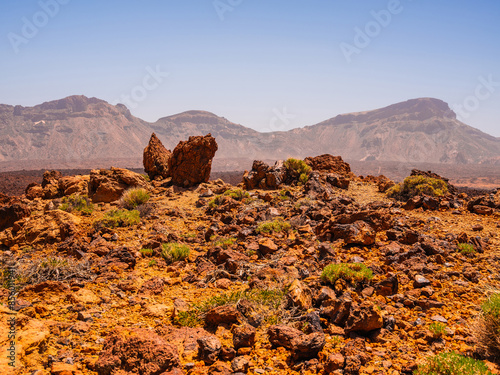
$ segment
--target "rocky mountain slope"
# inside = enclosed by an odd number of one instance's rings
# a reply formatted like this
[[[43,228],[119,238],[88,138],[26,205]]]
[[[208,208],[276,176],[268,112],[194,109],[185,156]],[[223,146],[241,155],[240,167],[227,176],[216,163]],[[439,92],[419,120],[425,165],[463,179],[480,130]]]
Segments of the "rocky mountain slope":
[[[459,122],[446,103],[436,99],[416,99],[372,111],[340,115],[319,124],[285,132],[261,133],[231,122],[226,119],[205,111],[191,111],[159,119],[154,123],[148,123],[135,117],[122,105],[113,106],[99,99],[74,96],[32,107],[0,105],[0,170],[55,168],[84,168],[114,165],[140,168],[141,159],[131,155],[140,155],[152,132],[156,133],[168,149],[172,149],[182,139],[186,139],[191,135],[204,135],[210,132],[216,139],[220,149],[214,161],[214,170],[240,170],[249,169],[253,159],[272,160],[328,153],[342,155],[346,160],[359,161],[390,161],[416,163],[472,164],[483,163],[494,165],[500,160],[500,140]]]
[[[389,186],[386,178],[356,178],[342,160],[325,155],[309,163],[314,167],[305,186],[297,186],[285,168],[258,165],[244,180],[265,184],[283,181],[277,190],[241,190],[217,180],[188,189],[170,186],[168,180],[156,179],[148,183],[141,175],[122,169],[93,171],[87,176],[65,176],[48,171],[41,186],[32,186],[32,194],[15,198],[0,196],[0,261],[3,270],[0,291],[0,347],[5,354],[8,347],[9,318],[15,317],[16,343],[15,370],[5,355],[0,358],[1,374],[101,375],[118,374],[364,374],[410,374],[435,355],[452,351],[484,360],[494,375],[499,373],[498,363],[484,351],[478,332],[481,305],[492,290],[499,290],[500,258],[499,245],[500,192],[472,198],[454,192],[440,198],[417,196],[405,202],[394,201],[379,191],[381,186]],[[148,190],[150,199],[134,209],[121,196],[132,185]],[[364,271],[354,275],[346,272],[336,279],[325,277],[325,271],[331,264]],[[72,201],[68,195],[77,192],[83,198]]]

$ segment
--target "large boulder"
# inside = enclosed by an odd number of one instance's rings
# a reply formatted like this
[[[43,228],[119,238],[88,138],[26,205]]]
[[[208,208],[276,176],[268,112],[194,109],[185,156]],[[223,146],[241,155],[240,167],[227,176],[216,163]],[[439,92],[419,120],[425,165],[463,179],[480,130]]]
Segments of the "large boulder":
[[[102,202],[109,203],[120,199],[124,191],[133,187],[147,187],[148,183],[144,177],[139,174],[126,169],[110,167],[110,171],[105,169],[95,170],[90,171],[89,191],[89,196],[93,202]]]
[[[337,174],[342,176],[351,177],[352,174],[350,166],[348,163],[344,162],[341,156],[333,156],[329,154],[324,154],[319,156],[313,157],[308,157],[304,159],[305,163],[310,166],[313,170],[326,173],[330,173]]]
[[[154,132],[151,136],[148,146],[144,149],[143,158],[143,163],[145,172],[146,172],[151,180],[158,176],[165,178],[170,177],[169,168],[169,161],[172,156],[172,152],[165,148]]]
[[[180,361],[177,348],[173,345],[165,338],[158,335],[152,331],[145,329],[118,329],[113,332],[107,337],[94,369],[100,375],[110,375],[120,370],[124,373],[134,373],[146,375],[158,375],[165,372],[170,371],[180,366]]]
[[[176,185],[186,187],[193,186],[208,181],[210,176],[212,161],[218,148],[216,141],[209,133],[205,136],[195,136],[189,137],[188,141],[182,141],[177,145],[173,151],[172,156],[169,160],[169,174],[172,178],[172,182]]]

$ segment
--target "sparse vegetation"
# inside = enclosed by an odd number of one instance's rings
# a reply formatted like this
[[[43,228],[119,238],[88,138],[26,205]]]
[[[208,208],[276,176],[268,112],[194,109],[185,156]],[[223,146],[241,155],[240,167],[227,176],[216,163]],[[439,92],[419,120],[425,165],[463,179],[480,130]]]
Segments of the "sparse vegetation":
[[[474,246],[470,244],[466,243],[459,243],[457,246],[457,250],[461,253],[465,255],[472,255],[476,253]]]
[[[218,195],[209,202],[208,205],[210,209],[214,209],[218,207],[227,201],[227,196],[237,201],[246,202],[249,200],[249,194],[247,191],[240,189],[236,188],[234,189],[230,189],[226,190],[223,194]]]
[[[59,208],[64,211],[69,212],[77,211],[84,215],[91,215],[94,210],[94,207],[89,198],[85,195],[79,195],[73,194],[62,198],[62,202]]]
[[[284,218],[278,218],[272,221],[266,221],[259,224],[256,229],[256,232],[269,234],[273,232],[279,232],[288,231],[291,227],[291,225],[287,222],[282,219]]]
[[[174,323],[184,326],[194,327],[202,324],[205,314],[214,307],[226,305],[236,305],[242,300],[246,300],[250,302],[257,312],[261,312],[267,322],[276,323],[285,320],[287,312],[284,308],[285,297],[287,292],[287,289],[252,289],[250,290],[240,291],[224,294],[217,295],[197,304],[193,304],[189,310],[185,312],[180,312],[176,318]]]
[[[289,158],[284,163],[284,165],[287,170],[290,177],[296,181],[302,183],[300,184],[305,184],[308,180],[309,175],[312,169],[304,161],[299,159]]]
[[[140,249],[140,253],[144,256],[152,256],[154,254],[154,250],[149,248],[142,248],[144,249]]]
[[[448,353],[444,353],[428,358],[426,363],[418,367],[418,370],[413,373],[416,375],[479,375],[483,374],[488,375],[493,375],[482,361],[480,361],[452,352]]]
[[[500,292],[496,291],[490,295],[488,299],[481,305],[482,312],[480,317],[473,327],[474,336],[480,352],[487,357],[500,358]]]
[[[172,242],[168,243],[162,244],[162,250],[161,254],[162,256],[168,264],[187,259],[190,253],[190,248],[186,245]]]
[[[111,228],[131,226],[140,223],[140,216],[139,211],[135,210],[125,210],[119,209],[107,212],[104,216],[100,221],[96,222],[96,227],[104,227]]]
[[[438,339],[442,337],[445,333],[446,329],[446,325],[444,323],[438,322],[434,322],[429,325],[429,329],[432,334],[433,334],[434,338]]]
[[[16,271],[19,278],[19,283],[22,285],[36,284],[45,281],[64,281],[72,279],[91,279],[92,275],[91,265],[88,260],[77,260],[70,258],[66,258],[54,256],[49,256],[41,259],[25,261],[19,264],[19,266]]]
[[[401,183],[395,185],[386,192],[387,196],[398,199],[408,199],[414,196],[421,195],[426,195],[436,197],[445,195],[448,191],[446,183],[444,180],[426,177],[424,176],[409,176]]]
[[[224,249],[226,249],[231,246],[236,242],[236,238],[231,237],[229,238],[221,238],[213,242],[213,246],[219,246],[223,248]]]
[[[355,287],[360,284],[370,281],[373,277],[373,272],[362,263],[341,263],[339,264],[330,264],[325,267],[321,275],[322,281],[334,285],[337,280],[342,279],[350,284]]]
[[[149,193],[146,189],[142,188],[132,188],[125,191],[122,196],[120,202],[121,206],[125,208],[130,210],[135,209],[139,206],[144,204],[149,201],[150,197]]]

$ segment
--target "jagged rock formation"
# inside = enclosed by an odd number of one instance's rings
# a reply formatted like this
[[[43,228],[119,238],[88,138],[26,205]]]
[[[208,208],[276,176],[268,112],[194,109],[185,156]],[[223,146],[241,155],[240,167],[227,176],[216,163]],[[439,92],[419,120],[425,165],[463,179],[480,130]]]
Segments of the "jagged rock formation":
[[[189,137],[188,141],[181,141],[175,148],[169,161],[169,174],[172,178],[172,182],[177,185],[185,187],[193,186],[204,182],[208,182],[210,176],[212,161],[218,148],[215,138],[209,134],[205,136],[195,136]]]
[[[324,154],[319,156],[313,157],[306,157],[304,160],[306,164],[307,164],[314,170],[327,173],[332,173],[339,174],[343,176],[348,177],[352,175],[350,166],[348,163],[344,162],[341,156],[333,156],[329,154]]]
[[[167,178],[170,176],[169,169],[169,161],[172,156],[172,153],[164,147],[162,143],[158,138],[154,132],[151,136],[148,146],[144,149],[143,156],[143,164],[145,172],[146,172],[151,180],[155,179],[156,176],[160,176],[162,178]]]

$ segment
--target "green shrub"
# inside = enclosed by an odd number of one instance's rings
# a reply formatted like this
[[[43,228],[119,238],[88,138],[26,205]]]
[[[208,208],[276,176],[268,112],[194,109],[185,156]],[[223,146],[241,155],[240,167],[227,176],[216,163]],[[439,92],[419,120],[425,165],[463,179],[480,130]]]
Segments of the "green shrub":
[[[178,325],[193,327],[201,324],[206,313],[210,310],[215,307],[227,305],[236,305],[242,300],[246,300],[251,303],[255,310],[262,312],[261,316],[265,316],[266,321],[275,323],[284,320],[287,313],[283,305],[286,299],[285,298],[287,291],[286,289],[249,289],[251,290],[240,291],[217,295],[199,303],[192,305],[188,311],[180,312],[175,321]]]
[[[162,244],[162,250],[161,254],[162,256],[168,264],[178,261],[187,259],[190,253],[190,249],[187,245],[171,242]]]
[[[458,251],[463,254],[466,255],[472,255],[476,253],[474,246],[470,244],[466,243],[459,243],[457,247]]]
[[[101,220],[96,223],[96,226],[101,226],[109,228],[123,227],[138,224],[140,221],[140,216],[139,211],[135,210],[130,211],[128,210],[122,210],[118,209],[107,212]]]
[[[452,352],[448,353],[444,353],[428,358],[425,364],[419,366],[417,370],[413,373],[416,375],[478,375],[483,374],[488,375],[492,375],[492,374],[484,363],[462,355]]]
[[[500,358],[500,292],[496,292],[491,294],[487,300],[481,305],[481,314],[479,318],[473,326],[473,333],[479,352],[486,357],[496,358]]]
[[[325,267],[321,275],[322,281],[327,282],[333,285],[338,279],[342,279],[354,286],[369,281],[373,278],[373,274],[371,270],[361,263],[341,263],[339,264],[330,264]]]
[[[154,250],[152,249],[146,248],[142,248],[144,249],[140,249],[140,253],[144,255],[145,256],[152,256],[154,254]]]
[[[289,176],[296,181],[305,184],[312,169],[304,161],[299,159],[289,158],[284,163],[284,165],[287,170]]]
[[[221,205],[227,201],[227,197],[229,197],[237,201],[246,202],[249,198],[249,193],[241,189],[234,188],[236,189],[230,189],[226,190],[223,194],[218,195],[211,200],[208,205],[210,209],[214,209]]]
[[[223,195],[228,196],[238,201],[242,201],[245,199],[249,198],[249,194],[248,192],[241,189],[235,188],[237,189],[232,189],[226,190],[223,194]]]
[[[441,338],[444,334],[446,329],[446,325],[440,322],[434,322],[429,325],[429,329],[432,334],[433,334],[435,338]]]
[[[447,185],[445,181],[440,179],[431,178],[423,176],[409,176],[401,183],[395,185],[386,192],[387,196],[389,197],[401,199],[408,199],[414,196],[421,195],[426,195],[436,197],[445,195],[448,191]]]
[[[291,227],[289,223],[285,221],[281,218],[278,218],[272,221],[266,221],[261,223],[257,226],[256,231],[258,233],[267,233],[288,231]]]
[[[122,206],[127,209],[134,209],[143,204],[149,201],[150,195],[146,189],[142,188],[132,188],[125,191],[122,196],[120,202]]]
[[[222,238],[217,240],[213,242],[213,246],[219,246],[223,248],[224,249],[226,249],[231,246],[236,242],[236,238],[230,237],[232,238]]]
[[[67,197],[63,197],[61,205],[58,208],[62,210],[68,212],[78,211],[84,215],[89,215],[94,211],[94,207],[89,198],[85,195],[79,195],[73,194]]]

